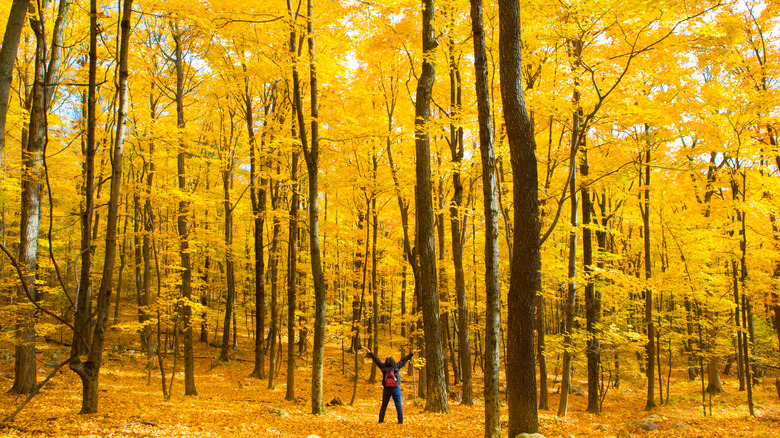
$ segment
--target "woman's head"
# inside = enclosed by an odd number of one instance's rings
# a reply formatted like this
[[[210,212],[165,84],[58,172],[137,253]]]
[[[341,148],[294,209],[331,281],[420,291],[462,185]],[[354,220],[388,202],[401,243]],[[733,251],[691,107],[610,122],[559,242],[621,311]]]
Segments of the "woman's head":
[[[393,357],[391,356],[390,356],[386,358],[385,363],[385,367],[388,368],[394,368],[396,364],[396,363]]]

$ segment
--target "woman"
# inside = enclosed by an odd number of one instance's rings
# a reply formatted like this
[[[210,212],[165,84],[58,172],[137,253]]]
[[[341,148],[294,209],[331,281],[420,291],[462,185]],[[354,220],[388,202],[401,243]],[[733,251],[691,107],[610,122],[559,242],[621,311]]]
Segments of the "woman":
[[[373,353],[365,347],[361,348],[366,351],[366,357],[371,357],[375,364],[382,372],[382,382],[383,392],[382,403],[379,414],[379,423],[383,423],[386,410],[389,400],[392,396],[396,407],[398,423],[403,425],[403,415],[401,401],[400,380],[400,370],[418,350],[411,352],[397,363],[392,356],[387,357],[384,363]]]

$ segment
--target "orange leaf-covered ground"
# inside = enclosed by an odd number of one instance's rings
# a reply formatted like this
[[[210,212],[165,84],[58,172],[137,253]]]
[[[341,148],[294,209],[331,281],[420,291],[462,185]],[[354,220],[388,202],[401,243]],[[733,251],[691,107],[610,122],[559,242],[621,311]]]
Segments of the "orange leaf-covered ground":
[[[347,355],[347,373],[342,374],[340,345],[332,344],[326,350],[326,402],[339,397],[346,405],[329,407],[324,416],[310,416],[310,368],[301,357],[296,374],[296,402],[285,402],[286,380],[283,363],[274,390],[267,389],[267,382],[247,377],[253,369],[251,340],[242,337],[230,363],[217,363],[217,349],[196,344],[198,397],[183,396],[183,374],[179,364],[171,400],[166,402],[162,395],[159,372],[155,369],[147,385],[146,360],[130,336],[112,332],[111,341],[131,346],[107,351],[101,373],[99,414],[80,415],[81,386],[76,376],[64,368],[17,417],[13,423],[1,426],[0,436],[198,436],[309,437],[463,437],[474,438],[483,436],[484,405],[481,399],[482,378],[478,368],[475,381],[477,399],[474,406],[463,406],[451,401],[451,412],[446,415],[425,413],[423,402],[411,400],[413,381],[408,377],[403,384],[405,425],[395,424],[395,413],[391,402],[385,424],[377,424],[381,390],[378,384],[365,383],[372,365],[364,359],[355,405],[347,406],[352,396],[351,356]],[[554,411],[540,411],[541,433],[547,437],[574,437],[642,436],[665,437],[740,436],[775,437],[780,429],[780,406],[774,387],[774,379],[755,389],[756,418],[749,417],[745,392],[738,392],[735,378],[726,376],[723,384],[727,392],[713,399],[713,416],[702,416],[700,382],[687,382],[681,369],[673,373],[672,396],[669,404],[656,409],[658,430],[651,432],[630,432],[628,421],[646,418],[643,379],[636,371],[624,374],[621,388],[609,392],[601,416],[585,413],[586,397],[574,395],[570,398],[569,416],[557,419]],[[0,360],[0,413],[5,418],[23,399],[6,392],[14,382],[12,354],[6,347]],[[41,379],[52,369],[46,365],[54,352],[64,358],[65,347],[46,343],[39,348],[39,375]],[[558,396],[552,393],[549,406],[557,408]],[[290,418],[283,418],[275,413],[280,408],[289,413]],[[505,429],[507,420],[505,409],[501,418]],[[579,381],[574,384],[584,389],[586,383]],[[380,355],[388,353],[389,348],[384,348]]]

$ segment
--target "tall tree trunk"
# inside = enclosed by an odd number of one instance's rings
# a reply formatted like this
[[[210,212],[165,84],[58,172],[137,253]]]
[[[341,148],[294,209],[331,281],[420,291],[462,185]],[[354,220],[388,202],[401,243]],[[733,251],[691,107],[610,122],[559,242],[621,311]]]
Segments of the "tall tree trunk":
[[[596,327],[600,319],[598,297],[596,293],[593,264],[592,235],[592,214],[594,210],[590,194],[588,177],[589,171],[587,142],[584,135],[581,150],[580,172],[583,179],[581,183],[583,227],[583,267],[586,278],[585,293],[586,329],[589,335],[586,350],[587,361],[588,403],[586,410],[593,413],[600,413],[599,389],[600,347]]]
[[[482,165],[483,205],[485,220],[485,303],[486,307],[484,379],[485,419],[485,438],[495,438],[501,435],[500,414],[499,371],[499,357],[500,353],[498,342],[500,327],[500,300],[498,222],[499,216],[497,200],[496,163],[496,159],[494,151],[489,92],[482,0],[471,0],[470,9],[474,47],[474,58],[479,127],[480,152]]]
[[[83,393],[81,414],[88,414],[98,412],[98,380],[102,359],[103,348],[110,310],[110,303],[113,284],[113,273],[116,255],[116,243],[118,223],[118,210],[121,190],[124,142],[126,131],[127,112],[129,107],[128,78],[128,61],[130,30],[130,18],[132,11],[132,0],[124,0],[122,9],[118,90],[119,100],[117,112],[116,134],[112,156],[112,170],[109,202],[108,206],[105,251],[105,258],[100,287],[98,293],[95,328],[90,347],[87,362],[82,362],[76,355],[70,363],[70,368],[81,378]],[[97,12],[96,1],[92,1],[92,13]]]
[[[457,305],[458,347],[462,384],[462,395],[461,404],[468,405],[473,405],[473,397],[471,359],[469,341],[469,312],[466,294],[465,278],[463,264],[463,255],[466,224],[466,216],[459,213],[463,200],[463,187],[461,179],[460,168],[464,154],[463,127],[450,123],[450,145],[452,160],[455,165],[455,170],[453,174],[453,185],[454,193],[450,203],[450,219],[452,247]],[[451,117],[457,118],[462,107],[462,98],[460,73],[452,49],[454,42],[451,37],[449,42],[450,50]]]
[[[91,334],[89,329],[92,301],[92,261],[94,250],[92,242],[92,232],[94,209],[94,191],[95,163],[96,145],[95,141],[96,105],[97,25],[97,18],[90,14],[89,73],[86,111],[87,115],[86,134],[86,142],[83,146],[85,159],[82,172],[84,178],[83,187],[84,202],[81,214],[81,245],[80,249],[81,265],[76,300],[77,308],[74,326],[79,333],[78,340],[74,345],[76,354],[86,354]],[[79,313],[80,308],[85,310]]]
[[[567,293],[566,297],[563,301],[564,315],[563,327],[564,337],[564,346],[560,392],[559,406],[557,414],[560,417],[565,417],[568,409],[568,399],[571,387],[571,364],[573,351],[572,337],[576,299],[576,253],[578,218],[578,187],[577,182],[576,159],[572,159],[569,177],[570,205],[570,221],[571,228],[569,233]],[[576,157],[579,147],[580,125],[580,115],[578,110],[572,114],[572,133],[570,155]],[[576,87],[577,82],[575,79],[574,103],[579,104],[579,91]],[[579,52],[577,41],[571,41],[575,48],[575,58]]]
[[[417,237],[420,268],[421,304],[423,315],[427,384],[427,392],[426,411],[444,413],[449,412],[446,384],[443,346],[439,314],[439,295],[438,290],[434,230],[434,216],[432,200],[430,149],[430,142],[427,123],[430,116],[430,105],[432,89],[435,81],[435,50],[438,44],[433,26],[434,12],[434,0],[423,0],[422,18],[423,60],[422,71],[417,86],[415,102],[415,140],[416,174],[415,200],[417,216]]]
[[[379,351],[379,299],[377,277],[377,251],[378,229],[378,215],[376,205],[376,194],[372,192],[376,190],[377,182],[378,158],[372,142],[372,160],[374,187],[372,190],[370,205],[371,222],[373,222],[371,256],[372,263],[371,280],[371,286],[373,303],[372,310],[372,323],[373,329],[372,338],[372,347],[373,351]],[[376,383],[376,373],[377,367],[371,367],[372,372],[369,379],[369,383]],[[368,223],[369,227],[372,224]]]
[[[32,102],[29,119],[29,131],[26,144],[23,143],[22,160],[20,234],[18,262],[24,271],[26,287],[20,286],[18,292],[20,302],[33,302],[38,300],[35,284],[38,263],[37,254],[40,226],[43,165],[47,139],[47,115],[55,85],[51,82],[57,76],[62,55],[62,37],[67,20],[70,2],[66,0],[61,0],[59,6],[52,37],[52,46],[48,69],[45,65],[47,48],[43,10],[36,11],[38,15],[29,20],[36,37],[35,74],[31,98]],[[31,307],[20,310],[17,314],[16,327],[16,336],[19,343],[15,348],[15,361],[14,384],[9,392],[26,394],[34,392],[36,384],[35,334],[35,314]]]
[[[311,148],[308,152],[304,149],[306,159],[309,183],[310,248],[313,283],[315,294],[315,315],[312,366],[312,414],[321,414],[325,413],[323,390],[324,349],[325,339],[326,309],[326,297],[325,282],[322,266],[319,238],[318,200],[319,150],[319,114],[317,99],[318,93],[313,25],[313,2],[309,0],[307,8],[308,24],[308,45],[310,62]]]
[[[265,317],[265,297],[264,276],[265,272],[263,238],[266,207],[266,189],[267,179],[259,177],[256,139],[254,129],[254,120],[252,100],[253,96],[250,89],[250,78],[245,76],[245,92],[244,96],[245,102],[245,113],[250,149],[250,197],[252,208],[254,227],[253,231],[254,251],[255,314],[255,332],[254,369],[249,376],[261,379],[265,378],[264,362],[265,354],[264,345]],[[266,118],[265,125],[267,126],[268,111],[266,109]]]
[[[511,438],[521,433],[536,433],[539,429],[537,409],[537,400],[534,351],[534,323],[536,290],[539,284],[540,250],[540,234],[538,199],[538,182],[533,131],[525,106],[522,84],[521,35],[519,3],[511,0],[499,0],[499,42],[501,93],[513,174],[514,232],[512,266],[508,296],[507,395],[509,418],[508,433]]]
[[[142,214],[144,230],[142,241],[142,250],[143,268],[142,287],[139,299],[139,322],[143,324],[151,319],[151,284],[152,272],[151,268],[152,238],[155,229],[152,199],[153,180],[156,170],[154,155],[155,144],[154,140],[150,140],[148,158],[145,162],[146,178],[144,210]],[[147,360],[147,369],[152,370],[154,362],[152,335],[152,326],[146,323],[141,334],[142,340],[142,347],[146,350]],[[149,99],[150,107],[150,115],[153,122],[157,118],[157,102],[150,93]]]
[[[177,232],[180,244],[179,250],[182,285],[181,283],[181,294],[185,304],[181,308],[184,333],[184,361],[185,395],[197,395],[194,377],[194,358],[192,340],[192,319],[190,302],[192,294],[192,270],[189,245],[189,225],[187,217],[189,213],[189,201],[182,199],[178,202],[177,223]],[[176,99],[177,126],[181,136],[177,158],[178,187],[184,194],[187,188],[185,158],[187,154],[187,148],[184,131],[185,127],[184,106],[184,66],[182,42],[183,32],[179,30],[178,23],[171,23],[172,36],[175,43]],[[228,249],[228,281],[230,284],[231,265],[230,252]],[[227,217],[231,214],[226,210],[226,227],[233,217]],[[229,208],[229,199],[225,201]]]
[[[650,247],[650,176],[651,172],[650,163],[650,146],[648,143],[647,150],[642,152],[640,161],[643,167],[640,171],[640,186],[643,198],[641,206],[641,211],[643,223],[645,279],[647,284],[645,291],[645,322],[647,326],[647,334],[648,340],[645,348],[647,357],[646,375],[648,380],[647,385],[647,401],[645,409],[650,410],[657,406],[654,399],[655,379],[655,329],[653,319],[653,290],[649,285],[652,275],[652,264]],[[644,172],[644,181],[641,181],[641,176]],[[650,128],[645,124],[646,133]]]
[[[290,401],[295,400],[294,390],[295,352],[294,348],[295,344],[295,319],[297,292],[297,260],[298,208],[299,201],[298,186],[298,153],[294,151],[292,159],[290,180],[292,193],[290,204],[289,231],[288,254],[288,284],[287,347],[287,386],[285,399]]]
[[[5,132],[11,83],[13,78],[13,69],[16,59],[22,31],[30,2],[29,0],[13,0],[6,27],[0,52],[0,157],[2,157],[5,143]]]

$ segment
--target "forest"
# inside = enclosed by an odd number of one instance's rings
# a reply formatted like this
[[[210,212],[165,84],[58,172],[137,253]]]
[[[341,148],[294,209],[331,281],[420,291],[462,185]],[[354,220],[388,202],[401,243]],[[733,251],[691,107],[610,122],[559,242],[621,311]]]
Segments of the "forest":
[[[115,0],[3,0],[0,11],[0,232],[0,436],[486,436],[720,436],[733,433],[772,437],[780,418],[780,123],[780,3],[776,0],[560,0],[556,2],[457,0]],[[403,371],[404,425],[376,424],[382,376],[363,350],[398,359],[419,350]]]

